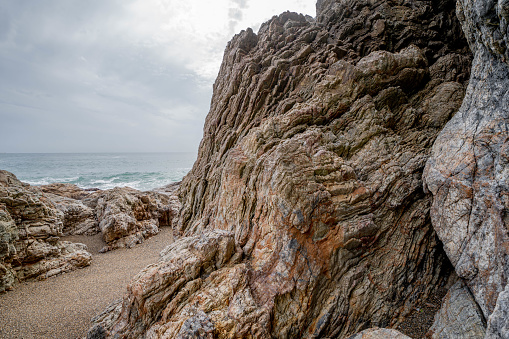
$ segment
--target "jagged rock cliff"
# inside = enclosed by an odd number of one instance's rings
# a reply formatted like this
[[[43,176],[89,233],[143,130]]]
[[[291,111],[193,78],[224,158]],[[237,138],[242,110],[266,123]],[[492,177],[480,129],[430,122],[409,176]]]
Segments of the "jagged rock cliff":
[[[419,299],[434,291],[448,273],[446,257],[435,237],[429,217],[431,198],[422,191],[422,172],[437,134],[460,107],[469,75],[471,57],[454,11],[454,1],[336,1],[318,1],[316,22],[296,13],[284,13],[263,24],[257,35],[250,30],[241,32],[228,44],[214,90],[197,161],[182,183],[180,194],[183,204],[177,229],[183,237],[166,249],[159,262],[146,268],[131,283],[123,300],[98,317],[89,337],[166,338],[203,337],[309,338],[328,337],[341,338],[372,326],[395,326],[405,317]]]
[[[487,338],[509,338],[509,323],[507,319],[509,295],[508,285],[509,271],[509,127],[509,2],[505,0],[494,1],[458,0],[457,11],[474,56],[471,79],[461,109],[446,126],[438,138],[433,148],[433,156],[427,164],[425,174],[427,186],[434,196],[433,206],[431,213],[433,224],[456,271],[467,283],[488,322]]]

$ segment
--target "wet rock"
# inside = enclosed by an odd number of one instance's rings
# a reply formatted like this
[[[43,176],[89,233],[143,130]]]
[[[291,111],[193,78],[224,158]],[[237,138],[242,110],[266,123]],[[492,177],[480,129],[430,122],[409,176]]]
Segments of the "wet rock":
[[[483,314],[468,288],[460,278],[449,290],[443,301],[442,307],[439,312],[435,315],[435,321],[426,336],[427,338],[440,339],[469,338],[484,338],[486,329],[486,325]]]
[[[443,130],[433,146],[433,155],[428,161],[424,175],[427,187],[434,197],[431,213],[433,226],[444,245],[445,250],[458,275],[464,279],[488,321],[495,309],[501,311],[505,304],[498,306],[504,299],[499,297],[506,288],[509,269],[509,235],[507,231],[509,224],[508,214],[509,208],[508,164],[509,136],[509,70],[507,42],[509,35],[504,9],[507,5],[505,1],[458,0],[457,12],[472,50],[475,54],[470,82],[461,108]]]

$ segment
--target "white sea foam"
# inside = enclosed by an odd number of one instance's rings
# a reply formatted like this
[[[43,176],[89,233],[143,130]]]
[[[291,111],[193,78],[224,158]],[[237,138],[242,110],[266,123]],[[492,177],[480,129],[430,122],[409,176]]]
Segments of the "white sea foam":
[[[195,154],[185,153],[124,153],[120,154],[0,154],[1,168],[14,173],[22,181],[34,185],[45,185],[57,182],[74,184],[82,188],[92,188],[107,189],[126,186],[141,190],[149,190],[182,180],[191,168],[195,158]]]

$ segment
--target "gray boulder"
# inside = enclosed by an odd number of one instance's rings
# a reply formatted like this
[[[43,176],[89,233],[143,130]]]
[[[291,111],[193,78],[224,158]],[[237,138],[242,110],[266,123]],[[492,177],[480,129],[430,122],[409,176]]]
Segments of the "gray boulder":
[[[425,184],[434,197],[431,213],[433,226],[444,245],[445,250],[460,277],[464,279],[489,323],[489,336],[507,337],[507,332],[503,332],[504,326],[498,326],[499,320],[507,309],[503,292],[509,278],[509,235],[507,231],[509,227],[509,61],[508,36],[508,1],[458,0],[457,13],[474,56],[470,82],[461,108],[443,130],[434,144],[432,157],[428,160],[424,174]]]
[[[485,334],[486,328],[484,317],[468,288],[460,278],[450,289],[443,301],[442,307],[439,312],[435,315],[435,322],[427,334],[427,338],[438,339],[473,338],[483,338]]]

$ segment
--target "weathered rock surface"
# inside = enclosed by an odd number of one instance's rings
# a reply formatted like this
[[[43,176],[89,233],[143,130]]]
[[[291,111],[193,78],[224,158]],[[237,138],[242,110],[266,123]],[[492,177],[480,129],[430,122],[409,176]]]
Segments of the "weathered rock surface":
[[[486,339],[492,339],[509,338],[509,286],[506,285],[505,290],[499,294],[494,312],[492,314],[489,319],[488,327],[486,333]]]
[[[161,193],[155,192],[142,192],[126,187],[122,188],[116,188],[109,190],[97,192],[83,201],[85,204],[94,209],[99,228],[102,233],[103,238],[108,246],[102,250],[110,250],[118,248],[128,247],[129,248],[141,242],[146,238],[154,235],[158,233],[161,226],[171,226],[173,220],[177,215],[180,207],[180,203],[176,197]]]
[[[89,265],[91,261],[91,255],[87,251],[85,245],[62,242],[58,239],[62,234],[63,225],[61,219],[61,214],[55,207],[51,201],[47,199],[39,189],[22,183],[11,173],[4,171],[0,171],[0,292],[11,288],[16,281],[32,278],[44,278],[81,267]]]
[[[234,324],[235,316],[245,316],[252,312],[259,313],[252,304],[245,304],[245,296],[249,294],[249,287],[247,283],[247,269],[244,264],[234,265],[241,257],[235,250],[233,234],[218,230],[192,237],[184,237],[170,245],[161,253],[161,258],[158,263],[150,265],[136,276],[128,287],[128,294],[121,303],[117,302],[106,312],[95,319],[100,328],[95,327],[91,333],[102,332],[109,334],[113,331],[118,335],[125,335],[131,338],[139,337],[148,331],[147,336],[159,336],[173,338],[181,337],[186,338],[199,337],[204,334],[214,334],[216,330],[210,318],[222,324],[222,332],[241,335],[243,330]],[[193,299],[193,303],[177,309],[180,301]],[[204,313],[203,309],[214,311],[212,315]],[[162,320],[154,324],[154,319]],[[230,307],[223,307],[228,303]],[[143,313],[139,312],[143,308]]]
[[[16,250],[15,243],[18,239],[18,235],[16,225],[9,214],[4,205],[0,205],[0,293],[12,287],[15,282],[15,274],[10,263],[16,254]]]
[[[63,183],[54,183],[46,185],[40,186],[40,189],[45,193],[60,196],[77,200],[81,200],[89,196],[92,192],[99,191],[99,189],[83,189],[73,184]]]
[[[446,126],[438,138],[433,148],[433,157],[428,161],[425,172],[425,181],[434,198],[431,213],[434,228],[442,241],[447,254],[459,276],[465,280],[486,318],[500,319],[506,304],[501,294],[506,288],[509,275],[509,185],[509,86],[508,41],[509,33],[507,25],[509,4],[506,0],[494,1],[458,0],[457,11],[471,48],[475,55],[472,68],[472,74],[465,98],[460,110]]]
[[[316,23],[296,13],[284,13],[262,25],[257,36],[249,29],[234,37],[227,47],[214,92],[197,161],[181,184],[180,195],[183,202],[177,231],[183,235],[156,265],[149,267],[133,280],[121,305],[104,314],[94,331],[109,337],[173,338],[182,336],[312,338],[327,337],[342,338],[374,326],[396,326],[419,300],[435,289],[448,274],[441,271],[445,256],[434,235],[429,216],[431,200],[422,190],[422,172],[436,136],[462,103],[471,57],[455,16],[453,1],[356,1],[318,1]]]
[[[93,235],[100,232],[97,219],[93,209],[85,205],[82,201],[67,197],[50,193],[45,193],[45,196],[52,201],[55,206],[62,214],[63,230],[62,229],[63,236],[72,235],[79,235],[83,234],[88,235]]]
[[[348,338],[349,339],[409,339],[411,338],[395,330],[382,328],[371,328],[373,329],[368,329],[361,332]]]
[[[61,273],[89,265],[91,261],[91,256],[84,245],[59,240],[62,236],[83,234],[92,235],[101,232],[107,245],[102,251],[123,247],[131,247],[148,237],[158,233],[161,226],[171,226],[178,215],[181,205],[175,193],[179,184],[168,185],[159,192],[142,192],[126,187],[103,191],[97,190],[84,190],[72,184],[54,184],[36,187],[20,182],[13,174],[6,171],[0,171],[0,292],[10,288],[16,281],[35,278],[43,279]]]
[[[145,239],[158,233],[161,226],[171,226],[174,219],[178,214],[181,204],[176,195],[179,186],[177,182],[154,191],[143,192],[127,187],[119,187],[109,190],[84,190],[74,185],[68,184],[54,184],[42,186],[45,196],[52,201],[62,214],[64,235],[79,234],[92,235],[102,231],[103,240],[108,244],[102,251],[134,246]]]
[[[478,306],[468,287],[464,283],[460,278],[450,289],[443,301],[442,307],[439,312],[435,315],[435,321],[426,336],[427,338],[440,339],[471,338],[471,339],[480,338],[484,338],[486,330],[486,324],[482,312]]]

